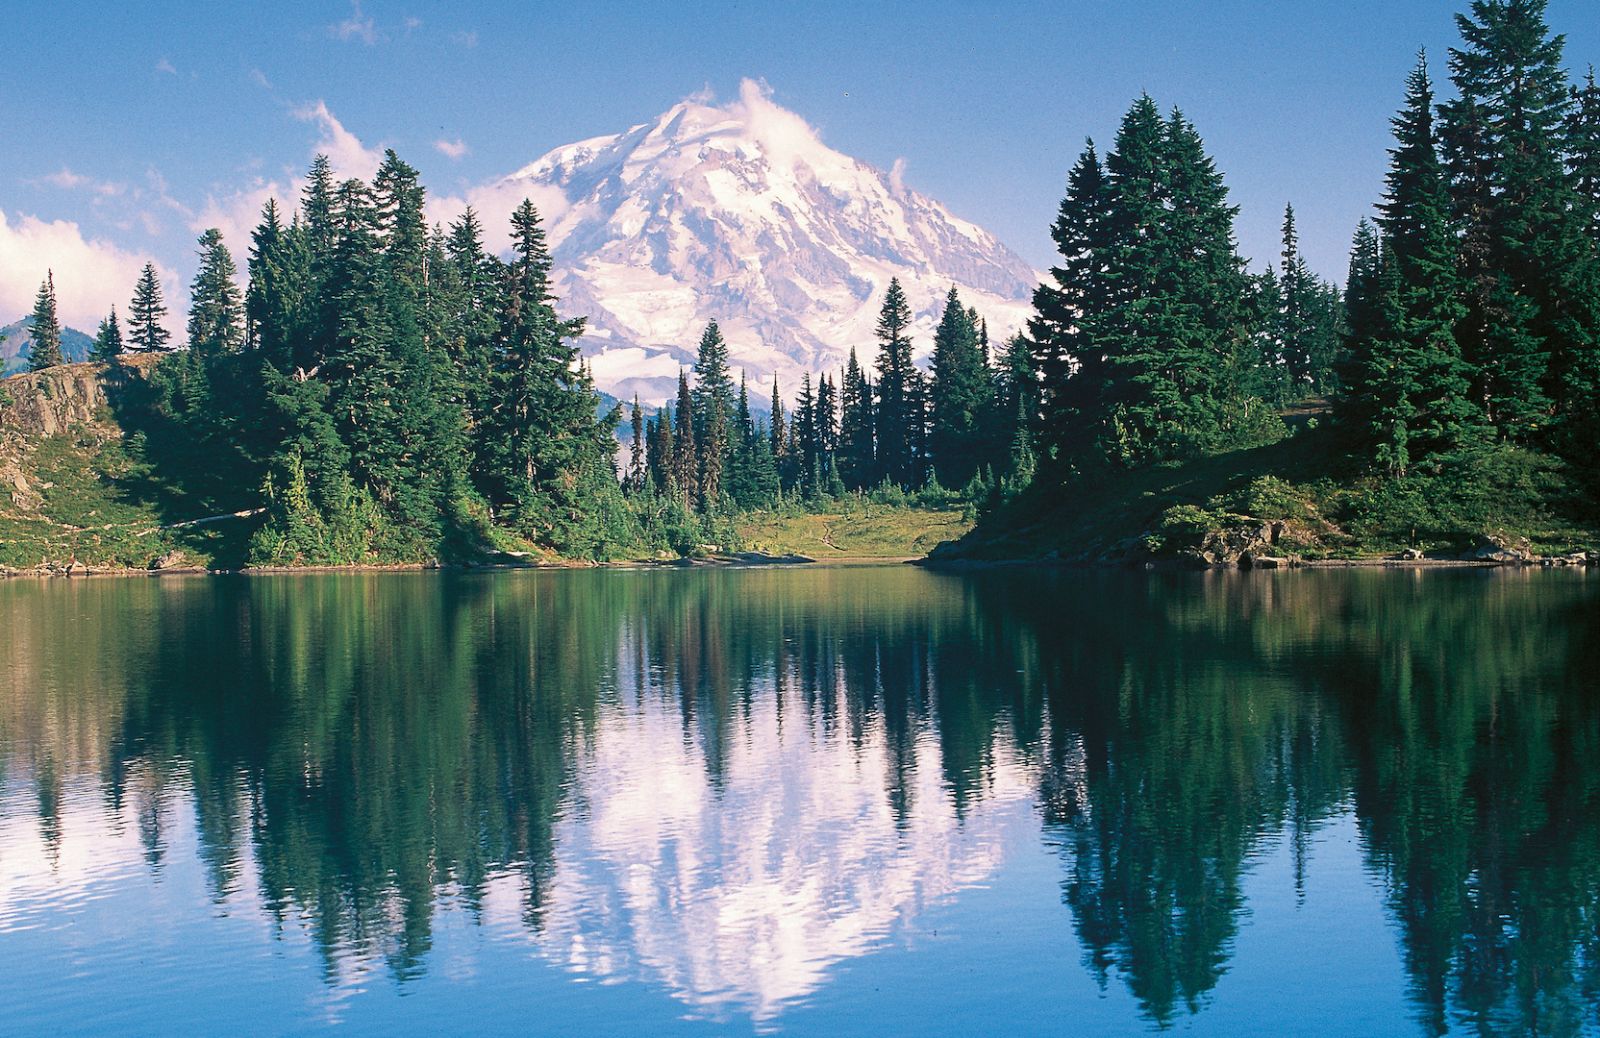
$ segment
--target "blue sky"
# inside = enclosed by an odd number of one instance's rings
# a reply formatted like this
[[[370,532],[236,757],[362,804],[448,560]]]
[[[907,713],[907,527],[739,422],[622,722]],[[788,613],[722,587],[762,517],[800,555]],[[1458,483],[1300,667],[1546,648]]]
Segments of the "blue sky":
[[[1427,46],[1441,80],[1461,0],[1247,0],[869,3],[631,2],[445,4],[436,0],[335,0],[268,4],[24,4],[8,13],[8,58],[0,67],[0,322],[21,312],[37,286],[36,259],[52,257],[67,319],[78,323],[129,293],[128,268],[150,257],[171,277],[188,280],[196,227],[242,212],[264,186],[298,177],[314,149],[396,147],[436,193],[457,193],[520,167],[554,146],[638,124],[704,87],[729,99],[744,76],[765,79],[776,101],[814,123],[831,146],[884,168],[903,158],[907,183],[989,229],[1039,267],[1051,262],[1048,228],[1069,166],[1088,134],[1108,144],[1120,113],[1140,90],[1184,110],[1203,132],[1241,207],[1240,244],[1258,266],[1274,256],[1283,203],[1295,202],[1307,255],[1322,274],[1342,278],[1350,230],[1380,192],[1389,122],[1418,47]],[[1576,71],[1600,59],[1600,2],[1551,0],[1550,23],[1568,36],[1567,64]]]

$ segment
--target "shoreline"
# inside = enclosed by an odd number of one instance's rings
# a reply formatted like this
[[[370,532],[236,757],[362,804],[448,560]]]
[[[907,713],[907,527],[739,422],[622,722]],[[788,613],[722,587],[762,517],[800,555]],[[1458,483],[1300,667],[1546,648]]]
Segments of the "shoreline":
[[[193,566],[147,569],[120,567],[97,568],[77,562],[64,567],[0,568],[0,580],[19,579],[51,580],[64,579],[195,577],[243,577],[328,574],[452,572],[456,573],[611,569],[620,570],[642,569],[767,568],[783,566],[903,564],[912,560],[905,557],[849,557],[822,561],[799,555],[766,555],[759,553],[736,553],[725,556],[663,560],[648,559],[593,562],[579,560],[519,561],[495,561],[469,564],[430,562],[394,563],[369,563],[346,565],[272,566],[215,569]]]
[[[582,570],[654,570],[791,568],[854,568],[907,565],[946,571],[1001,569],[1025,567],[1056,569],[1118,569],[1149,572],[1279,572],[1293,570],[1575,569],[1600,568],[1600,560],[1574,561],[1568,557],[1538,557],[1522,560],[1407,558],[1299,559],[1270,559],[1251,565],[1232,563],[1199,565],[1175,559],[1149,559],[1141,561],[1102,561],[1041,558],[983,559],[918,556],[845,556],[818,559],[800,555],[770,556],[755,553],[738,553],[728,556],[666,560],[491,562],[466,564],[433,562],[295,566],[273,566],[215,569],[191,566],[162,569],[96,568],[77,564],[62,568],[0,569],[0,580],[27,579],[31,580],[188,577],[256,577],[310,575],[446,572],[456,573]]]

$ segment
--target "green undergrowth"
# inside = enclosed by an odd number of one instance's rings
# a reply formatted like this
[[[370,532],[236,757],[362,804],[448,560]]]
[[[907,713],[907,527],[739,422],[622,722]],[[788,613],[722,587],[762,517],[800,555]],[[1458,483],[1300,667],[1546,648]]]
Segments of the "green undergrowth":
[[[1524,447],[1502,446],[1443,462],[1430,471],[1415,471],[1400,479],[1380,478],[1354,469],[1335,428],[1308,423],[1277,443],[1132,470],[1110,472],[1063,487],[1042,479],[1012,501],[989,512],[969,535],[939,553],[941,557],[992,560],[1046,558],[1091,561],[1113,558],[1174,556],[1198,545],[1215,532],[1242,525],[1281,524],[1285,550],[1309,559],[1374,557],[1412,548],[1443,556],[1466,550],[1485,535],[1528,545],[1535,553],[1550,554],[1600,546],[1594,505],[1568,464],[1552,455]]]

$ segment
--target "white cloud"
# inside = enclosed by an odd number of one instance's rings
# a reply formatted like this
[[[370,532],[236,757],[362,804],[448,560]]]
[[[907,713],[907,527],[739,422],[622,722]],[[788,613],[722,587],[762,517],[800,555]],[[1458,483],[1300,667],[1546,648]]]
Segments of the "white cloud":
[[[470,149],[462,139],[458,138],[453,141],[441,139],[434,142],[434,146],[437,151],[453,160],[459,160],[467,154]]]
[[[264,72],[258,68],[251,68],[249,74],[251,81],[260,87],[267,90],[271,90],[273,85]]]
[[[320,129],[320,135],[313,152],[327,155],[336,174],[343,177],[358,177],[371,180],[383,159],[382,148],[368,148],[331,113],[324,101],[320,100],[313,105],[307,105],[295,111],[295,116],[303,121],[316,123]]]
[[[904,175],[906,167],[906,160],[902,157],[897,157],[894,162],[889,173],[890,188],[897,197],[903,196],[905,191],[904,180]]]
[[[189,230],[197,235],[210,227],[220,230],[238,269],[241,285],[246,279],[246,271],[252,233],[261,220],[262,213],[269,199],[276,199],[281,219],[287,224],[293,217],[295,192],[293,186],[258,180],[253,184],[221,197],[210,195],[188,225]]]
[[[31,311],[37,289],[48,271],[53,270],[61,322],[90,333],[113,305],[125,310],[136,279],[147,258],[104,240],[85,237],[78,223],[62,220],[46,222],[28,214],[11,217],[0,209],[0,321],[10,321]],[[181,289],[176,273],[157,265],[170,311],[180,312],[175,300]],[[169,315],[169,324],[176,329],[182,319]]]
[[[423,23],[421,18],[414,16],[407,16],[404,20],[403,24],[405,29],[408,33],[416,31],[422,27]]]
[[[510,215],[525,200],[533,201],[548,232],[572,205],[560,187],[546,184],[533,184],[512,178],[504,179],[466,189],[465,195],[429,196],[426,206],[426,214],[430,223],[449,224],[461,216],[468,205],[472,207],[484,229],[485,246],[492,252],[501,253],[510,248]]]
[[[67,167],[63,167],[60,171],[47,175],[39,180],[65,190],[73,190],[89,182],[91,178],[74,172]]]
[[[474,30],[455,32],[452,36],[452,40],[459,45],[465,48],[471,49],[476,47],[479,41],[478,33]]]
[[[738,100],[727,106],[727,111],[746,125],[750,134],[761,141],[775,160],[786,160],[795,154],[813,151],[821,143],[817,131],[799,115],[774,103],[770,86],[763,80],[747,78],[741,81]]]
[[[374,19],[370,16],[364,15],[361,6],[360,0],[351,0],[351,15],[343,20],[328,27],[329,36],[345,41],[356,40],[370,46],[379,41]]]
[[[160,74],[177,75],[177,70],[167,57],[163,57],[154,65],[154,71]]]

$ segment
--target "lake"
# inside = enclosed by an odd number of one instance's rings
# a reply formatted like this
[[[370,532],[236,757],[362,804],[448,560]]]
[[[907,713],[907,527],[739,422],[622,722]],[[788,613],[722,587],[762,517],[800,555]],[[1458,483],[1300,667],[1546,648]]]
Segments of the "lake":
[[[1600,1034],[1600,576],[1579,571],[943,572],[889,567],[382,574],[0,581],[0,1034],[322,1033],[937,1035],[1179,1032],[1206,1035]]]

